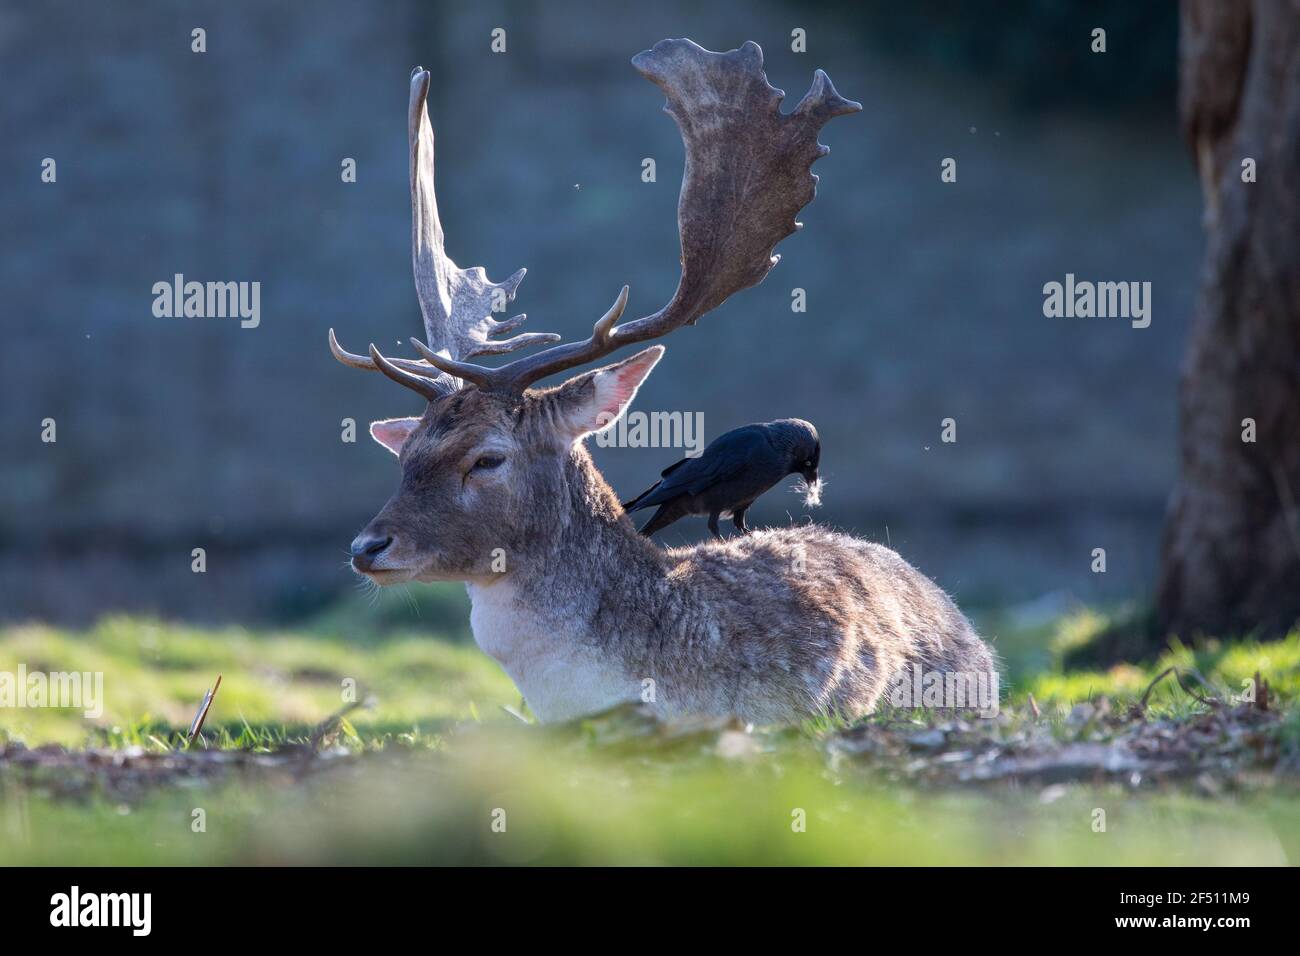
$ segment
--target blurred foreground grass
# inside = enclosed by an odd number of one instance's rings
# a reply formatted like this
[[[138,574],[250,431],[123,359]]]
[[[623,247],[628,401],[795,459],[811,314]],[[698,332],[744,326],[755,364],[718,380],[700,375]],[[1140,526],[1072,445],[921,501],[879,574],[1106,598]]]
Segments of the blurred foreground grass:
[[[384,594],[373,607],[355,601],[294,632],[207,629],[114,617],[83,633],[30,625],[0,630],[0,671],[103,671],[105,712],[93,722],[68,709],[0,709],[0,742],[166,750],[218,673],[225,675],[205,733],[209,745],[269,751],[285,741],[306,740],[312,726],[340,708],[346,680],[377,702],[342,721],[329,758],[305,775],[288,766],[196,778],[130,793],[84,788],[70,793],[0,766],[0,863],[468,863],[967,864],[1283,864],[1300,859],[1300,800],[1293,784],[1204,794],[1187,787],[1134,791],[1116,784],[997,788],[917,787],[850,758],[828,760],[825,741],[837,729],[821,722],[770,734],[690,734],[642,745],[646,730],[617,716],[559,728],[528,727],[503,709],[520,706],[517,692],[495,664],[467,642],[456,593],[423,588],[422,620],[414,619],[401,595]],[[1300,634],[1278,643],[1226,642],[1173,651],[1153,667],[1120,666],[1104,672],[1063,672],[1058,662],[1063,651],[1105,624],[1104,617],[1083,611],[1025,628],[994,619],[981,622],[1005,661],[1004,706],[1023,708],[1031,692],[1046,721],[1061,721],[1082,700],[1136,698],[1166,664],[1195,669],[1215,686],[1235,692],[1258,669],[1288,707],[1300,688]],[[1153,714],[1184,716],[1196,707],[1170,680],[1151,695]],[[1105,810],[1106,832],[1094,832],[1097,809]],[[202,810],[206,830],[194,832],[195,810]],[[1284,732],[1296,736],[1294,712]]]

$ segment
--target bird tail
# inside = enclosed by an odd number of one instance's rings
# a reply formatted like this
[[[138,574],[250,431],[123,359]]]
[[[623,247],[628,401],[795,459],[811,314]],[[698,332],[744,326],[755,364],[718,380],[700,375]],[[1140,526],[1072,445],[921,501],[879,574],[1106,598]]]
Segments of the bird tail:
[[[640,502],[658,488],[661,482],[656,483],[628,502],[621,503],[625,511],[629,513],[637,509]]]
[[[639,534],[644,536],[649,537],[675,522],[681,515],[681,511],[671,506],[675,503],[670,501],[660,506],[648,522],[639,529]]]

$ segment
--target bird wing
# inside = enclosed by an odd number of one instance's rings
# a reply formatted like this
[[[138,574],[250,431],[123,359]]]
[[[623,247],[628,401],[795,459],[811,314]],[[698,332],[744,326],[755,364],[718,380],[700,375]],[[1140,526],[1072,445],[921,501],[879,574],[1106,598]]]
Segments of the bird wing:
[[[621,503],[626,513],[631,513],[658,503],[663,499],[658,499],[654,501],[644,500],[659,488],[662,482],[658,480],[655,484],[630,501]],[[689,458],[683,458],[661,471],[661,478],[665,478],[693,459]]]
[[[667,477],[683,465],[692,460],[691,458],[683,458],[664,469],[661,473],[661,478]]]
[[[660,487],[661,482],[657,481],[654,485],[631,500],[620,504],[628,514],[649,506],[653,503],[643,500],[653,492]],[[661,478],[667,477],[683,465],[693,459],[683,458],[661,471]]]
[[[645,495],[635,501],[638,509],[661,503],[684,494],[697,495],[713,486],[742,474],[751,464],[754,454],[766,450],[769,446],[768,439],[761,429],[754,426],[745,426],[722,435],[707,447],[699,457],[682,459],[664,471],[662,480]]]

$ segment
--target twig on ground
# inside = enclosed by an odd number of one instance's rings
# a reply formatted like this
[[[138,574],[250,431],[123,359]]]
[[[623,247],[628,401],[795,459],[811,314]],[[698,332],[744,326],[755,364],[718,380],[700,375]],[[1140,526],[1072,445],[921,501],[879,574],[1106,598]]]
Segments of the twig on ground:
[[[1257,669],[1254,674],[1254,684],[1256,692],[1254,704],[1256,709],[1262,712],[1267,712],[1270,708],[1270,688],[1266,679],[1262,679],[1260,672]]]
[[[1173,674],[1180,688],[1187,694],[1203,704],[1212,708],[1221,707],[1221,702],[1216,698],[1203,696],[1190,688],[1184,679],[1183,674],[1176,666],[1169,666],[1158,674],[1150,683],[1134,709],[1137,714],[1142,715],[1146,713],[1149,699],[1156,686],[1166,677]],[[1213,690],[1212,686],[1194,669],[1189,669],[1189,674],[1208,690]]]
[[[1180,673],[1178,676],[1178,681],[1183,690],[1205,705],[1216,708],[1222,705],[1218,698],[1212,696],[1208,698],[1198,695],[1189,689],[1183,681]],[[1215,689],[1197,669],[1193,668],[1189,668],[1188,673],[1196,679],[1198,683],[1208,691],[1213,692]]]
[[[223,675],[219,674],[214,685],[206,693],[190,726],[186,742],[187,747],[200,735],[213,701],[221,685]]]

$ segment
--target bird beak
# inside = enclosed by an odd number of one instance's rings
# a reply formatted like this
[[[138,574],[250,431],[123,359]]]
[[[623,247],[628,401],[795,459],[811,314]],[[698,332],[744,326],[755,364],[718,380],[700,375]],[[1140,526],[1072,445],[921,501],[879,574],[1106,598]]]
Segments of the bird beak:
[[[822,485],[817,469],[800,473],[806,482],[806,489],[804,501],[806,507],[816,507],[821,505]]]

